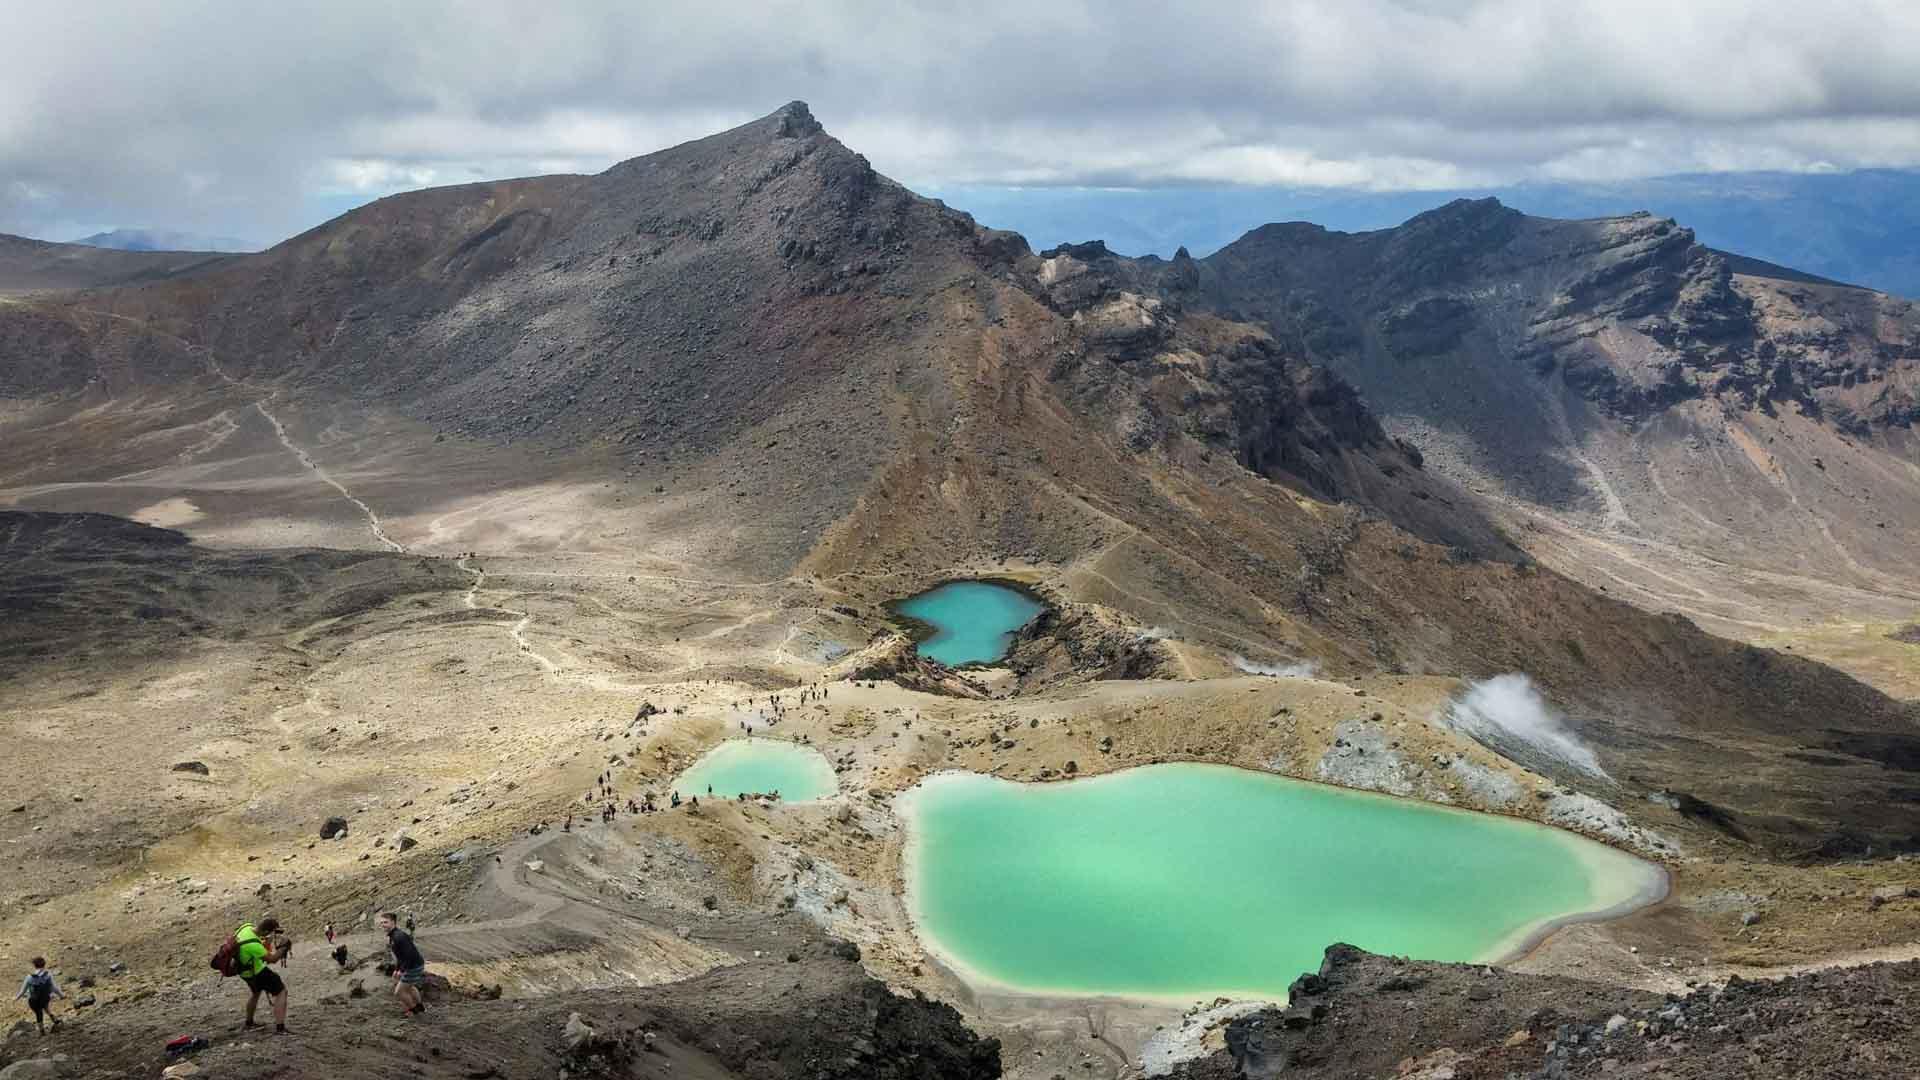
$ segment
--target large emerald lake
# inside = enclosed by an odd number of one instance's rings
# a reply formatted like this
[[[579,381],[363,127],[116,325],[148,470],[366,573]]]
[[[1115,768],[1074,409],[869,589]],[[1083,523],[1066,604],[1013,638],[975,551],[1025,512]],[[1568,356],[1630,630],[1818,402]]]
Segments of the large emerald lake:
[[[1316,969],[1326,945],[1343,941],[1374,952],[1445,961],[1491,960],[1512,952],[1558,920],[1626,909],[1664,894],[1665,874],[1652,864],[1578,836],[1532,823],[1302,782],[1227,766],[1181,763],[1136,768],[1097,778],[1050,784],[1021,784],[968,773],[939,773],[904,794],[897,805],[909,829],[907,899],[918,930],[933,953],[976,986],[1036,993],[1123,996],[1187,1000],[1227,994],[1284,999],[1287,985],[1300,973]]]

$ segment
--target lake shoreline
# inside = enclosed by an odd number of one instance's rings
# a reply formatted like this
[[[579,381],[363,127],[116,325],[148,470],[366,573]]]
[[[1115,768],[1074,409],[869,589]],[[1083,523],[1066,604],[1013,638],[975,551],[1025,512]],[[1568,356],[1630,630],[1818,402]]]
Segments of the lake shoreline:
[[[1576,924],[1612,921],[1666,901],[1673,893],[1673,876],[1666,867],[1572,830],[1520,817],[1297,778],[1264,770],[1207,762],[1180,762],[1132,766],[1091,776],[1036,782],[1015,781],[965,770],[949,769],[930,774],[895,797],[892,807],[907,833],[901,852],[901,903],[914,936],[932,962],[975,1000],[997,1002],[1000,1007],[1045,1014],[1092,1004],[1184,1008],[1221,997],[1237,1001],[1285,1001],[1286,994],[1269,988],[1210,987],[1202,991],[1157,994],[1149,992],[1081,990],[1016,982],[988,974],[962,959],[952,946],[928,929],[924,891],[925,828],[920,821],[920,800],[928,789],[976,778],[1025,789],[1046,788],[1069,781],[1077,788],[1167,764],[1267,777],[1290,784],[1416,807],[1441,814],[1467,815],[1514,827],[1531,827],[1565,840],[1568,853],[1587,868],[1596,905],[1530,921],[1505,934],[1486,949],[1445,962],[1507,965],[1522,960],[1560,930]],[[1284,974],[1286,983],[1305,971],[1318,969],[1312,966]],[[1624,896],[1605,888],[1605,883],[1624,884]]]

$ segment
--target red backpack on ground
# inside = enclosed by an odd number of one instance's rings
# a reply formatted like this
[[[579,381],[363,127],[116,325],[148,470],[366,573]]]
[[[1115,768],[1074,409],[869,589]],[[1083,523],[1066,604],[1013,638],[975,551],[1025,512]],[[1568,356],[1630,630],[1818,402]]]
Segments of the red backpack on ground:
[[[235,934],[230,936],[211,957],[210,966],[224,977],[232,977],[239,974],[240,959],[239,955],[240,945]]]

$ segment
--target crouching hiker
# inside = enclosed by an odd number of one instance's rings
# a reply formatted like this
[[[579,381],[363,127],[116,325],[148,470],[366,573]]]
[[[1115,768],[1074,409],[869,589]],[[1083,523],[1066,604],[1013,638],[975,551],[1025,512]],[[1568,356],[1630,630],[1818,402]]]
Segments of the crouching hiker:
[[[59,1027],[61,1021],[51,1013],[51,1000],[56,997],[65,997],[64,993],[58,988],[44,958],[36,956],[32,960],[33,971],[24,979],[15,1000],[25,999],[34,1016],[40,1035],[44,1037],[47,1032],[46,1021],[51,1020],[55,1028]]]
[[[274,917],[260,919],[259,924],[245,923],[235,931],[231,943],[235,948],[235,972],[250,990],[245,1009],[244,1028],[250,1029],[258,1026],[255,1019],[258,1002],[263,993],[268,998],[277,1034],[286,1034],[287,992],[283,980],[269,965],[284,961],[290,952],[291,941],[272,941],[281,928]]]
[[[397,916],[390,911],[379,916],[379,925],[386,933],[394,964],[393,971],[395,993],[403,1008],[403,1015],[415,1015],[426,1011],[421,989],[427,977],[424,958],[409,932],[401,928]]]

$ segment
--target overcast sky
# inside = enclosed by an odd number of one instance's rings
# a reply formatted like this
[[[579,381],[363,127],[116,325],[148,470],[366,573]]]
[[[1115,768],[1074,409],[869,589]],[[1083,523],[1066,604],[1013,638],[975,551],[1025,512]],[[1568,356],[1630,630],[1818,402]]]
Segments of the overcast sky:
[[[1397,190],[1450,189],[1542,180],[1603,181],[1687,172],[1920,167],[1920,0],[1595,0],[1355,0],[1247,3],[1026,0],[919,3],[468,2],[332,0],[326,3],[0,1],[0,231],[59,237],[110,225],[152,225],[260,240],[280,239],[372,194],[486,177],[591,170],[766,114],[790,99],[805,98],[828,129],[897,179],[923,189],[972,184],[1138,186],[1221,184]]]

